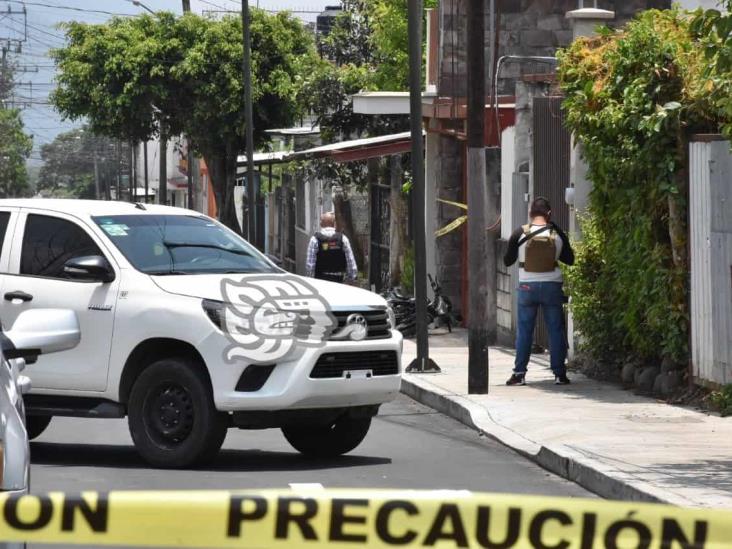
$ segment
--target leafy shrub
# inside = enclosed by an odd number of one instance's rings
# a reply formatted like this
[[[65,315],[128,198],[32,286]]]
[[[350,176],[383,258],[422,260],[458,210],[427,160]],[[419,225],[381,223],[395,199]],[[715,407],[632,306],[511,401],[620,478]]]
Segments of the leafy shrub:
[[[715,110],[709,100],[700,75],[704,69],[704,55],[689,33],[690,15],[678,9],[664,11],[650,10],[642,13],[621,31],[604,30],[599,37],[580,39],[560,54],[559,80],[566,97],[564,104],[568,125],[582,145],[593,185],[587,218],[582,223],[584,241],[578,247],[578,261],[567,273],[577,326],[583,337],[587,351],[596,358],[637,358],[648,361],[659,361],[666,356],[684,362],[688,354],[688,273],[686,212],[688,200],[687,147],[690,133],[716,127]]]
[[[413,295],[414,290],[415,268],[414,246],[409,246],[405,252],[403,269],[401,275],[400,286],[406,295]]]
[[[732,416],[732,384],[730,384],[725,386],[719,391],[712,392],[709,397],[712,404],[720,413],[723,417]]]

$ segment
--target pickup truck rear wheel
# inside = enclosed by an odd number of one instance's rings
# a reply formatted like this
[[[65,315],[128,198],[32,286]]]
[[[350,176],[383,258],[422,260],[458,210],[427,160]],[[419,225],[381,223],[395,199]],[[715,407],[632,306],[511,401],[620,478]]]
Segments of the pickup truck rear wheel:
[[[52,420],[52,416],[44,415],[26,415],[26,429],[29,440],[33,440],[42,434],[46,429]]]
[[[202,464],[213,460],[220,450],[226,435],[228,424],[226,415],[217,411],[214,405],[210,384],[203,374],[188,360],[177,358],[158,360],[143,371],[133,385],[128,404],[128,424],[133,441],[140,455],[150,464],[162,468],[179,468]]]
[[[338,456],[349,452],[356,448],[363,440],[367,434],[371,423],[371,417],[351,417],[347,415],[342,415],[331,424],[323,425],[291,425],[282,427],[282,432],[289,443],[302,454],[309,456],[322,458]]]

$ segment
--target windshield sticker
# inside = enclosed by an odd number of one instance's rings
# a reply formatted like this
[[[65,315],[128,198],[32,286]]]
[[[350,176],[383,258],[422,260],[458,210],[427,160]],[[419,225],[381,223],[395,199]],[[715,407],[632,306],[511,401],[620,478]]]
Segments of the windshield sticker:
[[[127,236],[128,234],[129,226],[122,224],[104,224],[100,227],[110,236]]]

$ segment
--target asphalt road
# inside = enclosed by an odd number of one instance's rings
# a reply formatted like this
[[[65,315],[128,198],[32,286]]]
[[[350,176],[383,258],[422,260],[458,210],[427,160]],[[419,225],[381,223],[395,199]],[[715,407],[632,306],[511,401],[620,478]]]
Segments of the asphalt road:
[[[212,465],[196,470],[161,470],[150,468],[138,456],[132,445],[125,420],[102,420],[55,418],[46,432],[31,444],[32,460],[31,492],[138,489],[217,489],[286,488],[293,484],[320,484],[325,487],[432,489],[466,489],[481,491],[566,496],[593,497],[589,492],[574,484],[549,473],[513,452],[453,420],[402,396],[396,401],[382,407],[365,441],[352,453],[339,459],[315,461],[302,457],[292,449],[278,430],[254,431],[230,430],[221,454]]]

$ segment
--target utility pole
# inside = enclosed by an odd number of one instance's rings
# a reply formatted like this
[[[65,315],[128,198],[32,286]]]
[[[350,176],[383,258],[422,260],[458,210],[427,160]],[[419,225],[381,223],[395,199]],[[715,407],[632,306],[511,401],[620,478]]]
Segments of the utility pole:
[[[136,166],[136,148],[134,143],[135,142],[131,140],[129,144],[129,157],[130,161],[129,178],[129,182],[130,202],[136,202],[137,173]]]
[[[97,153],[97,143],[95,142],[93,150],[94,177],[95,185],[95,197],[98,201],[101,197],[101,193],[99,177],[99,171]]]
[[[116,202],[121,200],[121,176],[122,172],[121,163],[121,159],[120,142],[118,139],[115,144],[116,158],[116,193],[115,198]]]
[[[246,133],[246,153],[247,161],[246,182],[247,198],[243,213],[243,219],[247,220],[248,229],[242,228],[242,233],[247,235],[247,239],[252,245],[256,245],[256,197],[254,177],[254,163],[253,110],[251,64],[251,30],[250,25],[251,21],[248,0],[242,0],[243,52],[243,67]]]
[[[487,297],[489,292],[495,290],[488,287],[487,261],[489,253],[495,254],[495,250],[489,250],[487,245],[486,200],[487,186],[486,175],[485,120],[486,89],[485,80],[485,17],[483,0],[468,0],[467,13],[467,150],[468,257],[469,289],[468,323],[469,335],[468,390],[470,394],[488,394],[489,351]]]
[[[145,203],[148,203],[149,191],[149,179],[148,156],[148,143],[146,140],[144,143],[143,156],[144,154],[144,183],[145,195],[144,199]]]
[[[159,144],[160,153],[159,154],[160,160],[159,167],[158,203],[163,205],[167,205],[167,138],[161,130]]]
[[[429,357],[429,346],[427,328],[426,248],[425,221],[425,184],[422,115],[422,47],[423,0],[409,0],[408,7],[409,69],[411,142],[411,156],[413,183],[411,192],[413,203],[413,225],[415,252],[415,279],[417,358],[407,367],[406,372],[440,372],[439,367]]]
[[[193,167],[192,142],[189,136],[187,140],[187,205],[188,209],[193,210],[194,208],[193,193]],[[182,6],[184,14],[191,11],[190,0],[182,0]]]

